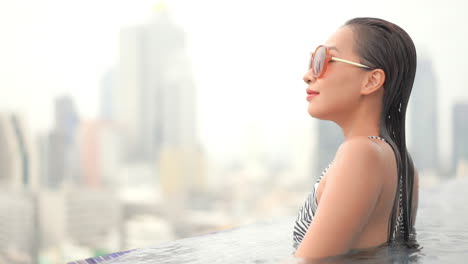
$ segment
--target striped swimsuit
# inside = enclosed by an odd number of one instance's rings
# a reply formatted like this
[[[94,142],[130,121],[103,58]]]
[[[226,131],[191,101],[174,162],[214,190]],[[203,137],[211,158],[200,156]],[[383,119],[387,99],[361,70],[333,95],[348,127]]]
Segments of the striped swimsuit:
[[[310,192],[306,199],[304,204],[299,211],[297,218],[295,222],[293,233],[293,245],[296,250],[299,245],[304,237],[307,230],[312,221],[318,206],[317,201],[317,189],[320,182],[323,177],[326,173],[333,161],[325,168],[325,169],[314,185],[314,188],[312,192]],[[368,138],[374,138],[379,139],[385,141],[383,138],[374,136],[368,136]]]

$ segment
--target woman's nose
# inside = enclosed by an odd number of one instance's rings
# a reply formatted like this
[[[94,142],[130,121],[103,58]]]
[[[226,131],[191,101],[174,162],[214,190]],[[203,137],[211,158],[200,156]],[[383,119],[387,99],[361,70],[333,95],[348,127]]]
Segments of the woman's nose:
[[[312,70],[308,70],[310,71],[307,71],[303,78],[304,82],[307,84],[308,84],[313,81],[315,80],[315,78],[312,73]]]

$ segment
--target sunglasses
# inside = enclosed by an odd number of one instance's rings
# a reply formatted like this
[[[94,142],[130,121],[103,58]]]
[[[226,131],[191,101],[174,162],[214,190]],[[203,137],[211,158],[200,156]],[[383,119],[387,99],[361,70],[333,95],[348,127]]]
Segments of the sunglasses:
[[[324,74],[326,71],[329,61],[337,61],[342,62],[363,68],[365,68],[371,70],[372,68],[368,66],[358,63],[334,57],[331,56],[329,50],[331,49],[328,47],[323,45],[319,45],[316,49],[314,53],[312,53],[310,61],[309,70],[312,69],[313,75],[317,78],[321,78]]]

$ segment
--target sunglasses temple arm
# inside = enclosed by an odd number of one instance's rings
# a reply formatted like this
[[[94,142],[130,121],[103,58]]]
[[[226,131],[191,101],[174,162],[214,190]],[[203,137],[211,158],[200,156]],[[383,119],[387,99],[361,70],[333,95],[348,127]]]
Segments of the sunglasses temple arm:
[[[371,69],[369,68],[371,67],[362,64],[353,62],[346,60],[341,59],[334,57],[330,57],[333,59],[331,60],[338,61],[346,63],[360,67],[367,68]]]

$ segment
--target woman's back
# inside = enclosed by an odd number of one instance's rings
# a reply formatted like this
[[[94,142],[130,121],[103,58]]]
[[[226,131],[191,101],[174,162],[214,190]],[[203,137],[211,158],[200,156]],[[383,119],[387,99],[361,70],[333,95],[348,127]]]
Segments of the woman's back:
[[[375,204],[368,217],[367,221],[350,246],[353,249],[359,249],[373,247],[387,242],[388,236],[388,228],[390,216],[396,194],[397,174],[397,169],[395,156],[392,148],[383,138],[370,136],[367,138],[357,137],[349,141],[354,141],[351,148],[347,148],[343,153],[343,147],[338,149],[336,156],[350,155],[354,155],[360,151],[359,146],[371,144],[378,156],[379,164],[368,164],[365,166],[377,166],[378,173],[374,175],[381,178],[382,186]],[[311,222],[316,210],[320,207],[320,200],[327,187],[327,180],[335,174],[340,173],[347,173],[348,168],[344,171],[340,168],[336,168],[332,161],[315,186],[316,187],[301,210],[296,223],[294,235],[295,242],[299,243],[305,233],[304,226]],[[415,174],[413,192],[413,220],[416,215],[418,195],[418,176],[415,168]],[[353,179],[358,182],[363,179]],[[364,195],[361,199],[368,199]],[[355,216],[358,218],[362,216]]]
[[[353,248],[355,249],[372,247],[386,242],[388,237],[388,223],[396,194],[397,174],[397,166],[394,152],[389,143],[379,139],[368,139],[375,143],[378,147],[380,149],[381,157],[384,161],[380,167],[382,172],[377,177],[382,177],[383,183],[383,187],[374,209],[362,231],[354,244]],[[415,183],[413,187],[413,217],[416,217],[417,208],[418,186],[418,175],[415,167]],[[323,188],[320,183],[317,192],[317,202],[320,203],[321,195],[326,187],[326,181],[327,175],[324,175]],[[366,197],[361,198],[366,199]]]

